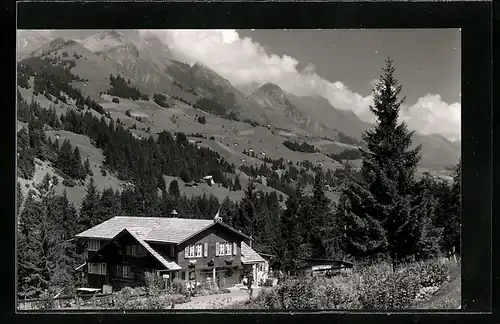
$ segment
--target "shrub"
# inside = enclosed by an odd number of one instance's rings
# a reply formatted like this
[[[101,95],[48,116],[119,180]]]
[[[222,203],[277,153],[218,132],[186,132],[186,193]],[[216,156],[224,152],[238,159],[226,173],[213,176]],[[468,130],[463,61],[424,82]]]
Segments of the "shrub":
[[[206,124],[206,120],[205,116],[201,116],[199,117],[198,118],[198,122],[201,124]]]
[[[363,308],[384,309],[397,309],[406,308],[412,304],[417,298],[423,288],[434,287],[440,287],[445,281],[449,280],[448,274],[450,270],[448,265],[443,265],[430,260],[426,262],[418,262],[402,266],[398,271],[392,273],[391,266],[387,263],[382,264],[364,269],[358,273],[360,277],[359,283],[357,288],[360,295],[360,301]]]
[[[71,179],[64,179],[62,183],[64,186],[68,187],[72,187],[76,186],[76,184],[75,180]]]
[[[173,294],[189,296],[189,291],[186,284],[186,281],[176,279],[172,282],[171,289],[170,289]]]
[[[112,100],[113,103],[119,103],[120,102],[118,98],[114,97]]]

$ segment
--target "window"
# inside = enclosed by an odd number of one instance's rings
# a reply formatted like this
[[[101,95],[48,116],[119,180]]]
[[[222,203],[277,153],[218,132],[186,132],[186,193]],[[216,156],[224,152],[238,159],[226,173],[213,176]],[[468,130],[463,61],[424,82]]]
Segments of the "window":
[[[88,273],[92,274],[105,275],[107,274],[107,267],[106,263],[88,263]]]
[[[202,249],[203,245],[201,244],[196,244],[196,257],[202,257]]]
[[[126,247],[126,255],[128,255],[138,257],[146,256],[147,254],[146,250],[140,245],[129,245],[127,246]]]
[[[224,245],[226,245],[226,255],[231,255],[232,253],[232,247],[231,243],[228,242]]]
[[[100,248],[100,241],[98,240],[89,240],[88,243],[88,250],[91,251],[98,251]]]
[[[194,257],[195,248],[194,245],[190,245],[189,248],[188,257],[192,258],[193,257]]]
[[[116,268],[116,276],[118,277],[129,278],[133,278],[133,272],[130,266],[126,265],[117,265]]]
[[[224,252],[225,250],[225,244],[223,243],[219,243],[219,255],[221,255],[221,256],[225,254]]]
[[[170,256],[173,257],[175,256],[175,250],[174,245],[170,245]]]

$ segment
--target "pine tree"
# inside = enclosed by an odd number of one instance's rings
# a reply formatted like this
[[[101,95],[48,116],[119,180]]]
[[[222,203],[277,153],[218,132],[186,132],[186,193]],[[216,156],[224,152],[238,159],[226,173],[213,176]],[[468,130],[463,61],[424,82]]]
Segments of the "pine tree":
[[[304,213],[304,208],[305,198],[303,188],[301,184],[297,183],[294,194],[287,199],[286,204],[286,208],[281,218],[281,235],[280,240],[282,243],[283,248],[278,255],[281,261],[282,266],[285,270],[290,272],[291,274],[295,274],[300,266],[300,262],[299,258],[301,257],[300,245],[302,244],[302,231],[300,219]]]
[[[93,176],[93,173],[91,169],[89,159],[87,158],[84,164],[85,173],[91,176]]]
[[[241,186],[239,178],[239,176],[236,176],[233,187],[233,190],[237,191],[241,190]]]
[[[111,218],[120,214],[120,200],[115,196],[115,192],[110,188],[108,188],[103,190],[99,203],[98,222],[99,223],[103,222]]]
[[[180,195],[179,185],[177,181],[178,180],[172,180],[169,185],[169,187],[168,191],[170,195],[176,198],[178,198]]]
[[[48,268],[47,251],[45,224],[46,212],[43,204],[35,200],[33,191],[29,191],[27,196],[24,207],[19,217],[18,248],[18,294],[22,297],[36,297],[49,287],[50,273]]]
[[[93,178],[91,178],[86,188],[86,194],[82,201],[79,216],[79,223],[81,231],[91,228],[98,224],[99,218],[99,206],[100,194],[94,182]]]
[[[59,151],[58,157],[56,163],[56,167],[69,176],[73,175],[72,174],[72,168],[74,159],[69,139],[65,139],[62,144]]]
[[[324,183],[323,174],[321,170],[316,173],[313,189],[313,195],[311,204],[310,223],[308,230],[309,235],[308,239],[312,249],[312,257],[317,258],[325,258],[326,254],[326,241],[329,236],[330,238],[331,230],[331,214],[330,209],[331,201],[326,196],[324,190]]]
[[[376,83],[374,91],[374,105],[369,108],[377,119],[377,124],[374,130],[368,130],[362,138],[367,145],[367,150],[360,150],[363,161],[361,172],[362,182],[354,179],[343,192],[344,199],[340,205],[340,214],[344,213],[347,229],[347,237],[352,253],[359,256],[365,256],[388,251],[395,267],[399,259],[403,259],[413,252],[420,239],[418,231],[422,217],[414,201],[412,191],[414,184],[414,172],[420,157],[420,146],[410,150],[413,132],[408,130],[405,122],[398,122],[399,111],[404,99],[398,99],[402,89],[394,75],[395,70],[389,57],[380,80]]]
[[[82,165],[80,152],[77,146],[75,146],[75,148],[73,152],[73,156],[72,163],[73,161],[72,169],[72,173],[74,178],[83,179],[85,179],[86,175],[85,169],[83,165]]]
[[[249,181],[247,187],[244,191],[244,197],[241,199],[240,206],[239,216],[235,226],[242,231],[253,238],[255,237],[255,231],[256,209],[256,187],[254,181]]]

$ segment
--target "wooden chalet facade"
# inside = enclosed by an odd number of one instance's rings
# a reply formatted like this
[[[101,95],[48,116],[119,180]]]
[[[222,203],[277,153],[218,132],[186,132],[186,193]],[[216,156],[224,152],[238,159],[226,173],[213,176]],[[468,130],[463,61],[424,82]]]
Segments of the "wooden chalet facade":
[[[250,248],[250,237],[218,220],[209,220],[174,218],[161,218],[117,216],[79,234],[75,238],[87,241],[87,262],[78,268],[86,279],[88,287],[120,289],[125,286],[136,286],[144,284],[145,272],[153,272],[163,276],[168,283],[176,279],[201,281],[214,280],[220,286],[227,287],[241,282],[245,273],[253,273],[255,283],[264,275],[255,269],[265,269],[268,263],[256,252]]]

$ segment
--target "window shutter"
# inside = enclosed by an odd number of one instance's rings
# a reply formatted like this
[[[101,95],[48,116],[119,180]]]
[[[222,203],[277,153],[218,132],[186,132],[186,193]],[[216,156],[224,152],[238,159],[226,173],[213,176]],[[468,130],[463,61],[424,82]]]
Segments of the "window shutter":
[[[219,244],[221,243],[217,242],[216,241],[215,255],[218,256],[219,256]]]
[[[126,255],[131,255],[131,247],[132,246],[128,245],[126,247]]]
[[[189,246],[186,246],[184,252],[185,252],[184,255],[185,258],[188,258],[188,254]]]
[[[87,263],[87,273],[91,273],[91,264],[89,263]]]
[[[107,267],[106,263],[102,263],[101,266],[101,273],[102,275],[106,275],[107,273]]]
[[[237,253],[237,243],[235,242],[233,242],[233,252],[232,250],[233,255],[236,255]]]
[[[208,243],[204,243],[203,251],[203,255],[204,257],[208,257]]]

